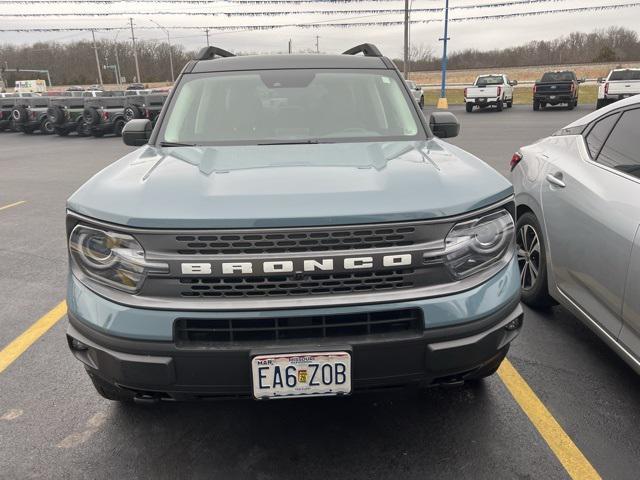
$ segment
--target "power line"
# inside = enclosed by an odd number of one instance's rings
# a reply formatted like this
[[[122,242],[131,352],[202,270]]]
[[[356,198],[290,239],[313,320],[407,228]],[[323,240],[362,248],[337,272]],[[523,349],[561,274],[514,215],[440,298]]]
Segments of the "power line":
[[[289,23],[265,25],[183,26],[170,26],[165,28],[175,30],[203,30],[207,29],[220,31],[245,30],[270,30],[288,27],[301,28],[317,28],[321,27],[342,28],[348,28],[372,26],[394,26],[403,25],[404,21],[353,22],[334,23],[330,20],[304,23]],[[484,21],[509,19],[519,17],[538,16],[550,14],[576,13],[600,11],[607,11],[633,7],[640,7],[640,2],[632,3],[546,10],[490,15],[449,18],[450,22]],[[122,28],[120,27],[27,27],[25,28],[1,28],[0,32],[61,32],[88,31],[92,29],[96,31],[113,31]],[[442,19],[424,19],[420,20],[411,20],[410,24],[424,24],[442,22]],[[157,27],[143,27],[136,27],[140,30],[157,30]],[[350,18],[361,18],[381,15],[379,14]]]

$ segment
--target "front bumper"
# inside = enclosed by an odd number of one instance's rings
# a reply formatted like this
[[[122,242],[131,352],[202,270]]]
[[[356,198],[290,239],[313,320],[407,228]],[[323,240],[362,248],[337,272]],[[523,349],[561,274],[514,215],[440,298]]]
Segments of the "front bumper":
[[[98,377],[103,381],[131,391],[137,395],[179,400],[251,396],[251,358],[257,354],[326,351],[350,351],[352,358],[353,391],[359,391],[408,385],[426,386],[460,381],[477,376],[479,372],[504,357],[511,341],[518,335],[522,325],[523,310],[517,301],[481,320],[466,325],[425,331],[420,335],[338,338],[287,342],[269,346],[258,343],[247,343],[203,349],[181,349],[173,344],[117,339],[90,329],[70,315],[67,335],[73,353],[86,367],[89,373]],[[72,338],[84,344],[82,351],[72,347]]]
[[[291,340],[272,342],[246,342],[222,343],[206,347],[180,347],[173,339],[173,323],[186,312],[138,309],[115,304],[95,294],[81,284],[72,276],[69,283],[69,316],[68,339],[73,354],[83,363],[90,374],[109,384],[130,390],[139,395],[182,400],[223,397],[250,397],[252,389],[250,365],[252,356],[265,353],[291,353],[330,350],[351,352],[353,390],[358,391],[412,384],[422,386],[453,382],[476,377],[505,355],[510,343],[521,330],[523,312],[519,302],[519,280],[517,262],[513,262],[488,282],[474,289],[449,296],[399,303],[330,308],[259,312],[262,317],[371,312],[401,308],[419,308],[423,311],[425,328],[415,331],[384,334]],[[243,318],[248,312],[189,312],[190,316],[205,318]],[[81,342],[86,349],[79,349],[73,340]]]

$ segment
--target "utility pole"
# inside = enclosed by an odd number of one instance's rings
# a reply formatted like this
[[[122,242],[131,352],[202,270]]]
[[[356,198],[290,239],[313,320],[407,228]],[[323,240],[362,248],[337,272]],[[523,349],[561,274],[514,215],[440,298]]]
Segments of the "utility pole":
[[[448,104],[446,96],[446,81],[447,59],[447,49],[449,37],[448,36],[448,22],[449,4],[449,0],[445,0],[445,4],[444,33],[444,37],[439,40],[443,41],[442,69],[441,91],[441,95],[438,101],[437,108],[442,109],[448,109]]]
[[[404,25],[404,54],[403,65],[404,75],[405,79],[408,79],[409,69],[409,0],[405,0]]]
[[[319,37],[320,39],[319,35],[316,35],[316,52],[317,54],[321,53],[319,51]]]
[[[116,69],[118,78],[117,80],[117,84],[120,85],[122,80],[121,71],[119,61],[118,50],[117,43],[114,48],[115,49],[114,54],[115,52]]]
[[[205,28],[206,42],[207,46],[210,46],[209,39],[209,28]]]
[[[138,59],[134,33],[133,24],[133,18],[130,17],[130,21],[131,33],[133,50],[136,70],[136,81],[141,84],[141,78]]]
[[[175,83],[174,68],[173,63],[172,48],[170,35],[170,31],[152,19],[149,20],[156,25],[166,33],[168,42],[169,52],[170,71],[172,84],[174,81]]]
[[[98,51],[95,38],[95,32],[92,28],[91,30],[93,41],[93,45],[98,72],[99,84],[103,86],[103,80],[101,70],[101,65],[99,59]]]

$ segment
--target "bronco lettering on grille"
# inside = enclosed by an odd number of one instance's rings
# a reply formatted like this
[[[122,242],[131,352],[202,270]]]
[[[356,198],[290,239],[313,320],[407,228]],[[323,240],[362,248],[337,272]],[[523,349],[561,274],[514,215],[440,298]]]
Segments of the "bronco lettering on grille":
[[[242,275],[301,272],[332,272],[336,270],[367,270],[377,268],[393,268],[412,265],[413,261],[412,253],[402,254],[382,255],[355,257],[333,258],[300,259],[269,261],[256,261],[197,263],[181,263],[181,273],[185,275]]]

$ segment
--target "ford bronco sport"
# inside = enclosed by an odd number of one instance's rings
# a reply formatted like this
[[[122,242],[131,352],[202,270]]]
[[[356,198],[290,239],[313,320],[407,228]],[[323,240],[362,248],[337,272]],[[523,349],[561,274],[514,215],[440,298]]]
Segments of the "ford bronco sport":
[[[514,198],[511,184],[481,160],[439,139],[458,134],[459,124],[450,112],[435,112],[428,122],[394,64],[372,45],[366,43],[339,55],[237,56],[210,46],[185,66],[153,130],[148,119],[132,119],[123,130],[124,142],[140,147],[93,177],[69,198],[67,221],[70,272],[68,284],[68,344],[75,357],[83,363],[99,393],[110,400],[143,401],[245,397],[260,399],[338,395],[367,390],[412,385],[456,384],[494,374],[521,328],[523,312],[519,302],[519,275],[514,246]]]

